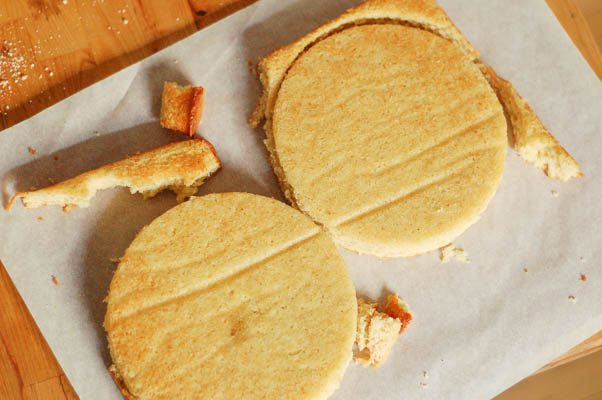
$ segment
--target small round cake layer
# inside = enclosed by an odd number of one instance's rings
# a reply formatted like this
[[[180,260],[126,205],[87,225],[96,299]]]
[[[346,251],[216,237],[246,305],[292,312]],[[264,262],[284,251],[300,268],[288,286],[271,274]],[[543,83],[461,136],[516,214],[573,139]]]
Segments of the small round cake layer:
[[[131,244],[122,258],[110,286],[105,324],[110,350],[117,377],[134,399],[192,398],[225,399],[325,399],[336,389],[350,360],[355,335],[357,310],[355,291],[344,263],[330,237],[308,217],[279,201],[256,195],[240,193],[223,193],[194,198],[168,211],[142,230]]]
[[[290,68],[278,92],[272,117],[267,127],[277,172],[293,203],[317,222],[324,225],[338,243],[355,251],[382,256],[409,256],[432,250],[450,242],[477,220],[497,188],[503,172],[507,143],[507,128],[502,108],[495,94],[479,70],[454,43],[423,29],[392,23],[352,26],[321,40],[302,53]]]

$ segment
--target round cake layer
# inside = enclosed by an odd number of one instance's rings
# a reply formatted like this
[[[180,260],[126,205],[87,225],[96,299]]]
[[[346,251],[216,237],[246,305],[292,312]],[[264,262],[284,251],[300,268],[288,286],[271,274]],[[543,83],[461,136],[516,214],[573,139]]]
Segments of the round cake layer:
[[[295,205],[329,230],[337,242],[355,251],[383,256],[410,256],[437,248],[450,242],[476,220],[494,194],[502,175],[507,144],[506,123],[501,105],[482,74],[454,43],[422,29],[392,23],[362,25],[348,28],[319,41],[300,55],[290,68],[278,92],[272,117],[267,127],[278,175]]]
[[[111,283],[105,324],[111,354],[118,377],[135,399],[179,398],[242,399],[324,399],[335,390],[351,357],[357,313],[355,291],[345,265],[328,235],[305,215],[282,203],[269,198],[244,193],[223,193],[194,198],[166,212],[141,231],[123,256]]]

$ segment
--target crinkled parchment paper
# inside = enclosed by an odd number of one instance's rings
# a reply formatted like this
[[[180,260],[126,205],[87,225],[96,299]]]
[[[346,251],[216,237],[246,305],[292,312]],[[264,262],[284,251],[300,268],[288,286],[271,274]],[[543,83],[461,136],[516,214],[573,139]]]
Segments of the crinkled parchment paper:
[[[466,249],[472,262],[440,264],[436,253],[408,259],[383,260],[342,251],[360,294],[378,297],[386,290],[398,292],[412,305],[416,321],[402,337],[387,364],[375,370],[350,365],[334,399],[490,398],[602,328],[602,241],[601,222],[602,86],[543,1],[503,0],[441,0],[443,7],[499,74],[511,79],[558,138],[583,165],[586,177],[564,184],[550,180],[510,152],[500,189],[481,219],[455,242]],[[246,191],[282,198],[262,146],[263,131],[250,129],[245,121],[259,94],[258,80],[249,72],[248,61],[285,44],[335,16],[357,1],[325,0],[263,0],[165,50],[102,81],[9,130],[0,133],[0,184],[5,198],[17,189],[48,186],[48,177],[58,181],[131,154],[175,140],[175,136],[159,128],[158,115],[162,81],[169,80],[202,84],[206,89],[206,107],[200,133],[213,143],[224,163],[223,170],[203,186],[201,192]],[[0,256],[63,368],[82,399],[111,399],[120,397],[106,369],[109,361],[102,323],[105,307],[103,302],[114,267],[111,258],[120,257],[138,230],[175,204],[175,196],[166,193],[147,201],[119,189],[99,193],[89,209],[76,209],[66,215],[57,207],[31,211],[16,205],[10,213],[0,213]],[[588,282],[579,281],[580,272],[588,275]],[[39,152],[33,156],[27,152],[28,145]],[[52,283],[51,274],[58,278],[58,286]]]

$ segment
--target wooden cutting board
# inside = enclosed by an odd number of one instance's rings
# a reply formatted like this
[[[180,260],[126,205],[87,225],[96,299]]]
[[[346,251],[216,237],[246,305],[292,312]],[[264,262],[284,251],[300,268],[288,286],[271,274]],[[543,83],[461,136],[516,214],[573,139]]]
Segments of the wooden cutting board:
[[[12,126],[89,85],[169,45],[249,4],[255,0],[170,0],[169,4],[164,0],[0,0],[0,130]],[[0,262],[0,399],[77,399],[76,395]],[[546,0],[577,46],[602,79],[602,0]],[[591,360],[586,357],[602,350],[602,331],[551,363],[499,399],[530,398],[543,398],[552,386],[544,379],[552,379],[557,383],[570,374],[565,371],[576,360]],[[577,370],[569,370],[580,376],[602,376],[602,367],[596,359]],[[582,398],[602,398],[602,384],[587,386]],[[566,386],[581,383],[576,377]]]

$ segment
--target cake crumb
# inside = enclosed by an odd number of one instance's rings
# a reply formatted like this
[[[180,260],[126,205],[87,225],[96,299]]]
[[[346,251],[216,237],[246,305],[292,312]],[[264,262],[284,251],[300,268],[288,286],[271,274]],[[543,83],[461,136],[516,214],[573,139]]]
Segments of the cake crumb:
[[[559,193],[555,190],[551,190],[551,195],[554,197],[559,197]]]
[[[51,279],[53,284],[56,286],[58,286],[59,283],[57,277],[55,275],[51,275]]]
[[[256,75],[257,73],[256,64],[253,60],[249,59],[247,62],[248,64],[248,68],[251,74]]]
[[[114,263],[116,264],[120,262],[120,258],[116,257],[113,257],[109,258],[110,262]]]
[[[398,334],[401,334],[405,330],[410,323],[413,317],[411,313],[407,304],[401,300],[397,294],[387,295],[387,302],[383,310],[385,314],[392,318],[398,319],[401,323],[401,327]]]
[[[68,204],[64,206],[63,205],[63,209],[62,207],[64,213],[68,213],[77,206],[73,205],[74,204]]]
[[[523,270],[526,274],[528,272],[528,268],[526,267],[524,267]]]
[[[42,216],[38,216],[37,219],[39,221],[43,221],[43,217]]]
[[[423,377],[426,381],[427,380],[429,379],[429,375],[427,371],[425,371],[427,370],[423,371]]]
[[[573,302],[571,303],[576,303],[576,301],[577,301],[575,296],[573,295],[569,295],[568,297],[569,301]]]
[[[428,387],[428,383],[424,382],[420,382],[420,386],[421,388],[425,388]]]
[[[582,273],[580,275],[580,280],[583,282],[587,281],[588,278],[587,275],[586,275]]]
[[[50,177],[47,178],[47,179],[50,184],[54,184],[56,183],[54,179]]]
[[[32,147],[28,147],[28,151],[30,155],[35,155],[37,154],[37,150]]]
[[[398,295],[390,295],[387,300],[387,304],[384,308],[384,312],[378,311],[378,305],[375,303],[370,303],[362,299],[358,300],[358,313],[356,339],[357,351],[354,351],[353,357],[356,363],[375,368],[386,360],[399,336],[412,319],[412,316],[406,304],[399,300]]]
[[[190,136],[194,135],[200,123],[203,109],[203,105],[204,89],[200,86],[193,86],[189,85],[183,86],[173,82],[165,82],[161,99],[160,120],[161,126],[172,130],[176,132],[180,132]]]
[[[468,264],[470,262],[468,256],[467,252],[462,248],[457,247],[452,243],[451,243],[439,249],[440,253],[439,256],[441,264],[450,262],[454,258],[462,263]]]
[[[59,159],[59,157],[57,156],[53,156],[53,160],[56,161],[60,160]]]

